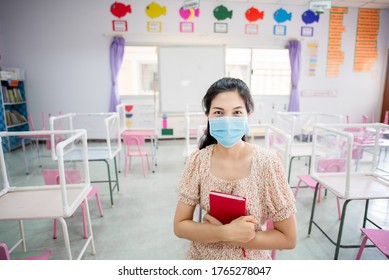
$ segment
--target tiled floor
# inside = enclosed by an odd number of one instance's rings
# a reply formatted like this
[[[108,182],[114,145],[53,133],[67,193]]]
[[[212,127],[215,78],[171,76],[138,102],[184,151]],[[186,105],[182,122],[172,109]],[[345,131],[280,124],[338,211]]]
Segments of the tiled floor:
[[[144,179],[139,158],[133,160],[133,168],[125,178],[123,173],[119,173],[120,191],[114,193],[115,206],[111,208],[107,184],[100,184],[100,195],[103,207],[104,217],[100,218],[96,202],[94,198],[89,202],[97,255],[92,255],[89,247],[83,258],[91,260],[116,260],[123,259],[132,260],[165,259],[169,260],[183,259],[188,241],[177,238],[173,232],[173,218],[177,199],[176,184],[182,171],[184,163],[183,153],[184,147],[184,140],[160,140],[158,150],[158,164],[156,173],[148,173]],[[277,251],[277,259],[303,260],[328,259],[333,259],[335,248],[315,226],[309,238],[307,234],[313,196],[313,191],[307,188],[301,188],[297,198],[298,244],[294,250]],[[52,259],[66,259],[61,229],[56,240],[52,239],[53,220],[25,221],[25,227],[27,247],[31,249],[49,248],[53,250]],[[362,239],[359,230],[362,222],[364,201],[354,201],[349,204],[343,236],[344,242],[348,243],[359,244]],[[336,198],[329,193],[317,206],[316,219],[320,224],[335,239],[339,222],[337,217]],[[77,255],[82,245],[83,237],[81,214],[80,208],[73,217],[67,219],[73,255]],[[370,202],[370,209],[371,218],[384,227],[389,229],[389,202],[383,200]],[[14,221],[0,221],[0,240],[10,246],[17,240],[18,230],[18,224]],[[296,176],[307,172],[305,159],[295,160],[293,167],[291,185],[295,186],[297,182]],[[90,164],[91,175],[92,179],[100,178],[105,172],[105,166],[95,162]],[[383,255],[375,248],[366,248],[361,259],[386,259]],[[358,249],[341,249],[339,259],[355,259]]]

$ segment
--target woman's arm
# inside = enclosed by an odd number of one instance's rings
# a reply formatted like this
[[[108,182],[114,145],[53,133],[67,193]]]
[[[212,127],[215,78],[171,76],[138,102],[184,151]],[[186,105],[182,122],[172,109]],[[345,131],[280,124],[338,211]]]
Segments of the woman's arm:
[[[187,205],[181,202],[178,202],[174,220],[174,232],[177,237],[184,238],[193,241],[204,243],[213,243],[223,241],[230,242],[230,241],[246,243],[255,237],[255,219],[251,216],[241,217],[226,225],[216,225],[209,223],[201,223],[193,221],[193,214],[196,206]]]
[[[259,249],[263,250],[282,249],[292,249],[296,246],[297,238],[297,229],[295,217],[293,214],[292,216],[284,220],[278,222],[274,222],[274,229],[266,231],[258,231],[253,239],[248,242],[244,243],[240,242],[228,242],[231,244],[239,246],[243,246],[246,248]]]

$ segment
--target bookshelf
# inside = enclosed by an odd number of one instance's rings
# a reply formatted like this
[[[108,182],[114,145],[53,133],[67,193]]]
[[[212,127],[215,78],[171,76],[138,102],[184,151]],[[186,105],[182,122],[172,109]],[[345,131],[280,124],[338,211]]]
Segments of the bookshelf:
[[[1,84],[0,91],[1,95],[0,102],[0,131],[28,131],[29,129],[26,99],[24,85],[24,81],[12,80],[1,80]],[[4,151],[10,151],[16,148],[21,146],[22,139],[18,137],[8,137],[5,139],[3,139],[2,143]]]

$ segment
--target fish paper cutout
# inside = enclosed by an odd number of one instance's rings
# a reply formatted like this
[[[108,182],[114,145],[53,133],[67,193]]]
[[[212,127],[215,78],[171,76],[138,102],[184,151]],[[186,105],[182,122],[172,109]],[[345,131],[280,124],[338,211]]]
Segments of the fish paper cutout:
[[[281,8],[276,11],[275,10],[274,16],[274,20],[278,23],[282,23],[288,20],[291,21],[292,17],[292,13],[288,13],[285,9]]]
[[[120,19],[120,18],[125,16],[127,13],[131,13],[132,12],[131,5],[127,5],[123,3],[119,2],[115,2],[111,5],[110,10],[112,14]]]
[[[184,7],[182,6],[179,11],[180,16],[185,20],[187,20],[189,21],[193,19],[193,17],[199,17],[200,9],[198,8],[192,8],[184,9]]]
[[[246,11],[245,14],[246,19],[250,22],[254,22],[261,18],[261,21],[264,17],[264,11],[260,11],[256,8],[254,7],[252,7]]]
[[[145,11],[147,16],[151,18],[152,19],[157,18],[162,15],[166,15],[166,6],[163,6],[163,7],[158,4],[154,2],[152,2],[146,7]]]
[[[315,22],[319,22],[320,16],[321,15],[317,14],[311,10],[306,10],[302,15],[302,21],[306,24],[311,24]]]
[[[219,20],[224,20],[228,18],[232,18],[233,11],[231,9],[230,11],[223,5],[219,5],[213,10],[213,14],[216,19]]]

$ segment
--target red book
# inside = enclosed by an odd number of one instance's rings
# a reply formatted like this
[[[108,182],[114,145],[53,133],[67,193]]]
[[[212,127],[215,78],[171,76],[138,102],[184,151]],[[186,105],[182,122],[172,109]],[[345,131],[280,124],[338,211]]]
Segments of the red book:
[[[221,223],[226,224],[230,223],[233,220],[242,216],[246,216],[246,199],[240,196],[229,194],[216,191],[210,191],[210,215],[219,220]]]

